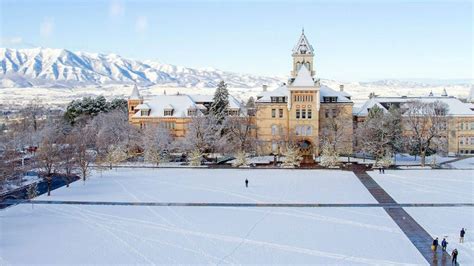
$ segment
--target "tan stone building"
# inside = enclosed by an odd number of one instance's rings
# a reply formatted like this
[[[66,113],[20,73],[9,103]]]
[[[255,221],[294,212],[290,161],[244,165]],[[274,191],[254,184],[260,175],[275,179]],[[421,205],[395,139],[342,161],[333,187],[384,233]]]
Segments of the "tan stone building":
[[[354,109],[354,128],[364,121],[370,109],[376,106],[386,111],[392,105],[403,108],[403,103],[410,101],[432,102],[439,101],[446,104],[448,108],[447,118],[448,120],[446,127],[447,148],[449,155],[453,155],[474,154],[474,111],[470,109],[470,105],[461,101],[454,97],[450,96],[449,97],[445,90],[440,96],[435,96],[431,93],[429,96],[417,97],[408,97],[404,96],[400,97],[373,97],[367,101],[359,108]],[[407,135],[410,132],[403,132]]]
[[[352,154],[352,110],[353,104],[349,95],[342,90],[337,91],[320,84],[320,80],[316,78],[316,68],[314,64],[314,51],[303,32],[300,37],[292,52],[292,68],[288,82],[271,91],[265,91],[257,97],[256,106],[256,135],[263,153],[281,153],[290,142],[298,145],[303,155],[311,156],[319,154],[320,141],[338,142],[336,147],[341,154]]]

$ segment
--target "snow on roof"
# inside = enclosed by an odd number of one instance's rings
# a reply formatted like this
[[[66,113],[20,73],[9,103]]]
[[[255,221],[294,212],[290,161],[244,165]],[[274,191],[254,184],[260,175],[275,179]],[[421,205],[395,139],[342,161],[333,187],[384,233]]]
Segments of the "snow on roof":
[[[299,69],[295,79],[290,85],[292,86],[290,87],[313,87],[314,85],[314,81],[310,72],[305,65],[302,65],[300,69]]]
[[[142,104],[140,104],[135,107],[135,109],[142,110],[149,110],[150,108],[148,104],[144,103]]]
[[[193,94],[191,95],[189,95],[194,102],[199,103],[212,103],[213,101],[213,95]],[[233,109],[237,109],[241,108],[241,106],[240,101],[233,96],[229,94],[228,101],[229,99],[229,108]]]
[[[134,100],[139,100],[140,98],[140,96],[138,88],[136,84],[135,84],[132,91],[131,95],[130,95],[129,99]]]
[[[263,92],[263,93],[259,95],[259,99],[255,102],[271,102],[271,97],[289,97],[289,90],[287,86],[283,85],[274,90],[270,91]],[[322,97],[337,97],[337,102],[344,103],[351,103],[352,101],[347,98],[344,94],[338,91],[332,89],[324,85],[320,85],[320,102],[324,102],[324,98]]]
[[[294,47],[292,51],[293,51],[293,54],[312,54],[314,51],[313,47],[309,44],[309,42],[306,37],[303,30],[301,35],[297,43]]]
[[[285,85],[283,85],[271,91],[266,91],[259,95],[258,96],[258,100],[255,102],[271,102],[271,97],[288,97],[289,95],[289,91],[287,86]]]
[[[474,111],[471,110],[469,104],[463,103],[459,99],[452,97],[423,96],[419,97],[374,97],[365,102],[363,106],[354,114],[360,116],[365,116],[368,114],[368,110],[375,105],[385,110],[387,109],[381,104],[386,103],[403,103],[416,100],[423,102],[430,103],[437,101],[447,104],[448,108],[448,115],[453,116],[474,116]]]
[[[351,96],[347,93],[335,90],[332,89],[324,85],[321,85],[320,88],[320,98],[321,102],[324,102],[324,98],[322,97],[337,97],[337,102],[342,103],[348,103],[353,102],[346,96]]]
[[[197,108],[196,105],[189,95],[160,95],[149,100],[145,103],[150,107],[150,113],[148,117],[164,117],[164,109],[169,110],[170,107],[173,108],[173,112],[171,116],[165,116],[168,117],[188,117],[187,113],[188,109]],[[138,112],[132,116],[135,117],[141,117],[141,112]]]

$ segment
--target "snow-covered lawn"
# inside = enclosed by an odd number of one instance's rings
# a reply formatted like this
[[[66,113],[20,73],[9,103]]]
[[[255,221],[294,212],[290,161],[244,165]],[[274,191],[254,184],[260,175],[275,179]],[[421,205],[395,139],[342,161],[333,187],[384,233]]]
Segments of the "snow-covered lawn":
[[[91,264],[185,263],[218,264],[228,263],[283,264],[314,263],[391,265],[408,264],[427,265],[426,261],[382,208],[312,208],[180,207],[106,206],[49,205],[18,205],[0,211],[0,264],[68,264],[72,263]],[[83,185],[81,181],[54,191],[51,197],[42,196],[37,199],[66,200],[213,202],[293,202],[370,203],[376,202],[352,173],[343,171],[298,170],[227,170],[193,169],[119,169],[95,175]],[[250,186],[247,190],[243,184],[246,177],[250,180]]]
[[[368,172],[375,180],[380,185],[399,203],[474,203],[474,170],[386,170],[384,174],[379,174],[377,170]]]
[[[474,170],[474,157],[470,157],[462,160],[451,163],[448,163],[444,166],[448,168],[463,169],[469,169]]]
[[[245,169],[150,169],[125,168],[103,172],[102,177],[98,173],[83,185],[81,180],[68,189],[53,191],[50,199],[59,200],[114,201],[149,201],[172,202],[221,202],[244,203],[266,202],[277,203],[283,202],[290,203],[377,203],[352,172],[346,171],[318,170],[295,170],[261,169],[257,170]],[[245,188],[245,178],[249,179],[249,188]]]
[[[417,221],[433,238],[438,237],[441,241],[443,237],[447,236],[448,246],[447,250],[450,254],[454,248],[457,248],[459,252],[458,261],[461,265],[474,265],[474,207],[465,207],[433,208],[429,208],[405,208],[410,215],[417,220]],[[467,229],[463,245],[459,243],[459,233],[462,227]]]

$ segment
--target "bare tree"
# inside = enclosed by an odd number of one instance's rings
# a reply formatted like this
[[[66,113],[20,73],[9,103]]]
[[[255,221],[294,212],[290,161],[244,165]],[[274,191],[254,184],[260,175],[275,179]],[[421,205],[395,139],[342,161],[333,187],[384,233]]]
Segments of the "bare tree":
[[[320,144],[324,147],[327,143],[328,147],[332,149],[336,152],[343,151],[347,143],[343,142],[348,140],[347,139],[346,133],[350,126],[352,128],[352,121],[348,121],[347,116],[344,115],[340,108],[335,108],[331,109],[328,109],[327,117],[321,125],[321,140]]]
[[[82,128],[76,128],[71,134],[71,138],[73,138],[73,142],[75,143],[74,148],[74,152],[77,164],[81,173],[82,178],[84,182],[89,174],[90,170],[90,163],[94,162],[97,154],[92,148],[94,145],[94,140],[93,136],[94,132],[90,125],[88,125]]]
[[[446,137],[447,133],[447,121],[448,105],[440,101],[429,102],[415,101],[408,101],[403,107],[404,110],[403,115],[403,124],[404,128],[407,132],[407,139],[411,147],[415,147],[418,151],[421,158],[421,165],[425,167],[426,159],[426,154],[429,149],[434,149],[433,144],[441,139]]]
[[[142,150],[144,150],[145,156],[145,160],[149,162],[155,163],[157,165],[162,161],[171,148],[172,138],[170,131],[161,124],[160,125],[148,127],[144,130],[142,140]]]
[[[202,153],[211,152],[215,148],[222,136],[222,125],[218,124],[218,119],[211,114],[206,116],[200,115],[192,117],[188,125],[187,131],[183,143],[185,151],[193,151],[197,149]]]
[[[249,151],[255,147],[256,141],[253,132],[255,129],[255,125],[252,120],[251,116],[247,114],[243,114],[240,116],[228,116],[224,122],[224,126],[226,130],[226,137],[228,141],[226,141],[226,147],[229,147],[234,153],[245,152]]]
[[[53,125],[49,125],[42,130],[43,138],[38,149],[37,155],[37,159],[40,167],[44,173],[44,177],[47,182],[47,195],[50,196],[51,189],[51,185],[53,177],[60,165],[60,154],[61,144],[56,143],[58,133],[56,129]]]

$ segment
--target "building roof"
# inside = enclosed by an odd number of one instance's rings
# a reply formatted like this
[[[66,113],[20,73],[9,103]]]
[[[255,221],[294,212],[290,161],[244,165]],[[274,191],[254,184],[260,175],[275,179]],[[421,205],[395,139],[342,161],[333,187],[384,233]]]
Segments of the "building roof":
[[[150,110],[150,108],[148,104],[144,103],[142,104],[140,104],[135,107],[135,109],[142,110]]]
[[[293,54],[313,54],[314,50],[312,46],[311,46],[304,33],[304,29],[297,43],[293,49],[293,51],[292,49]]]
[[[193,94],[191,95],[189,95],[194,102],[199,103],[212,103],[213,101],[213,95]],[[229,102],[229,108],[232,109],[237,109],[241,108],[241,105],[239,100],[233,96],[229,94],[228,100]]]
[[[131,100],[140,100],[141,96],[140,98],[140,95],[137,85],[135,84],[132,90],[132,92],[129,98]]]
[[[439,101],[447,104],[448,108],[448,115],[453,116],[474,116],[474,111],[471,110],[469,104],[463,103],[458,99],[454,97],[444,96],[431,96],[411,97],[407,97],[403,96],[401,97],[374,97],[365,102],[360,108],[353,110],[353,114],[359,116],[367,116],[369,110],[375,105],[376,105],[384,110],[388,110],[383,106],[383,103],[403,103],[416,100],[423,102],[432,102]]]
[[[295,80],[289,85],[292,87],[313,87],[314,85],[314,81],[310,72],[304,64],[303,64],[298,71]]]
[[[324,98],[322,97],[337,97],[337,102],[344,103],[351,103],[352,101],[346,97],[347,93],[345,93],[338,91],[332,89],[324,85],[321,85],[319,89],[320,89],[320,102],[324,102]],[[255,102],[271,102],[271,97],[289,97],[289,91],[288,86],[284,85],[283,85],[271,91],[266,91],[262,93],[258,96],[258,100]]]
[[[348,93],[335,90],[332,89],[327,86],[323,85],[321,85],[320,88],[320,98],[321,102],[324,102],[324,97],[337,97],[337,102],[342,103],[351,103],[352,101],[348,98],[346,98],[351,96]]]
[[[150,113],[147,117],[164,117],[164,109],[169,110],[172,108],[173,112],[171,116],[165,116],[168,117],[188,117],[188,109],[193,109],[191,108],[197,109],[197,107],[193,100],[187,95],[161,95],[153,98],[149,100],[144,103],[150,107]],[[141,112],[138,112],[132,116],[135,117],[141,117]]]

